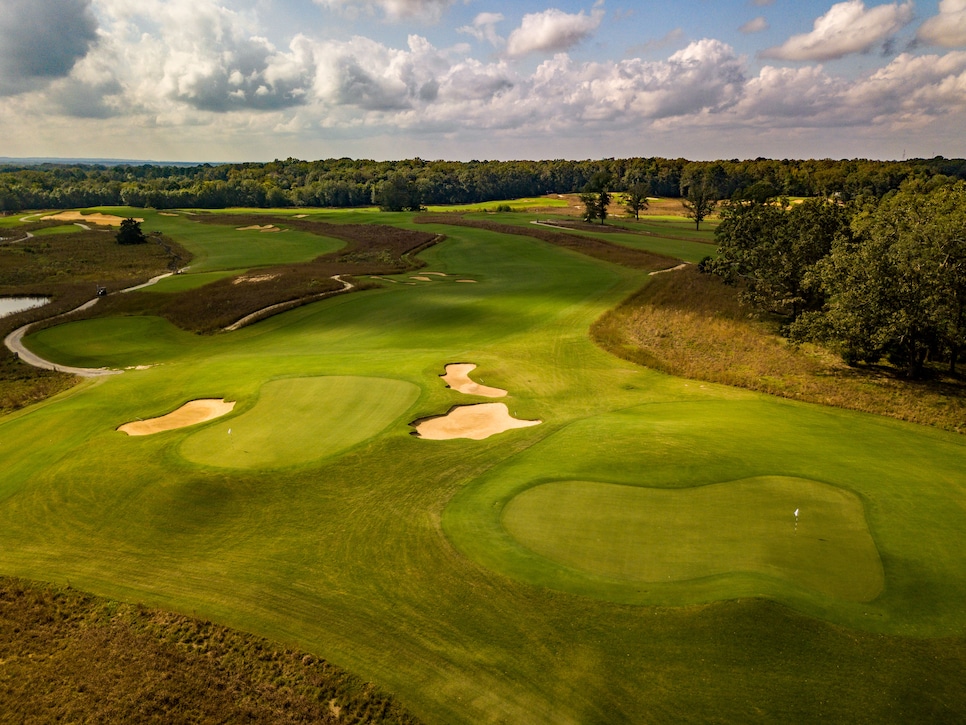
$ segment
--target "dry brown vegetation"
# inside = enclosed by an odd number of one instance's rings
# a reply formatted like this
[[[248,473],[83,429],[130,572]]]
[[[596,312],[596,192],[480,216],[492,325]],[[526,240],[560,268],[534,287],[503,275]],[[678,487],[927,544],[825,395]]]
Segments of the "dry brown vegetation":
[[[934,379],[917,383],[898,378],[891,368],[879,366],[848,367],[836,356],[814,345],[793,346],[777,334],[778,322],[752,317],[751,310],[738,303],[738,290],[692,267],[653,278],[646,287],[597,321],[591,331],[598,344],[621,357],[673,375],[746,388],[793,399],[879,414],[966,433],[966,385],[961,378],[943,377],[937,370]]]
[[[436,235],[380,225],[333,224],[286,218],[277,219],[260,215],[198,215],[196,219],[204,223],[226,225],[234,228],[270,222],[282,227],[339,239],[347,243],[343,249],[319,257],[308,263],[284,265],[259,269],[257,275],[247,274],[220,280],[180,294],[162,307],[161,314],[181,328],[198,332],[212,332],[223,328],[252,313],[280,303],[291,303],[277,312],[313,301],[342,289],[342,284],[331,278],[335,275],[375,275],[400,273],[423,266],[414,255],[439,240]],[[357,284],[357,289],[375,286],[373,282]],[[242,278],[256,281],[238,282]]]
[[[476,228],[500,233],[533,237],[555,245],[573,250],[598,259],[636,269],[653,270],[665,268],[676,261],[661,255],[608,242],[604,240],[556,231],[545,226],[533,225],[523,226],[504,224],[487,220],[467,219],[458,214],[423,214],[416,219],[421,223],[433,223]]]
[[[153,243],[138,245],[117,245],[114,233],[80,230],[75,232],[34,238],[0,245],[0,296],[44,296],[52,298],[48,305],[0,318],[0,339],[23,325],[40,321],[74,309],[95,296],[98,284],[112,291],[143,282],[153,276],[184,263],[190,256],[186,250],[167,238],[152,238]],[[77,383],[77,378],[71,375],[35,368],[19,361],[4,347],[0,347],[0,415],[25,407],[69,388]],[[4,231],[5,236],[19,238],[29,231],[63,224],[51,221],[30,223]]]
[[[245,633],[172,613],[106,600],[72,590],[0,578],[0,721],[21,723],[88,722],[186,723],[191,722],[243,723],[417,723],[392,697],[325,661]]]

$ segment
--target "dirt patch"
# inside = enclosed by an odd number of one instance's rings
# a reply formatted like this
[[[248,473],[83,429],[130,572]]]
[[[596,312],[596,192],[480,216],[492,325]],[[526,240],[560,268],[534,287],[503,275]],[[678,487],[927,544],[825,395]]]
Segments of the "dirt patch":
[[[236,406],[234,401],[229,402],[222,399],[200,399],[187,402],[178,409],[164,416],[145,420],[139,420],[122,425],[116,429],[132,436],[150,435],[155,433],[177,429],[193,425],[220,417],[230,412]]]
[[[41,220],[55,220],[88,223],[97,225],[112,226],[120,226],[124,218],[118,216],[99,213],[94,213],[86,215],[75,211],[67,211],[52,215],[44,216]],[[134,218],[138,222],[143,222],[144,218]]]
[[[446,415],[424,419],[414,423],[416,437],[430,440],[447,440],[461,438],[480,440],[512,429],[529,427],[541,424],[542,420],[522,420],[512,417],[506,405],[502,403],[485,403],[474,405],[455,407]]]
[[[451,388],[465,394],[495,398],[507,396],[506,390],[479,384],[469,378],[469,373],[477,367],[474,363],[454,363],[445,366],[445,374],[440,378]]]

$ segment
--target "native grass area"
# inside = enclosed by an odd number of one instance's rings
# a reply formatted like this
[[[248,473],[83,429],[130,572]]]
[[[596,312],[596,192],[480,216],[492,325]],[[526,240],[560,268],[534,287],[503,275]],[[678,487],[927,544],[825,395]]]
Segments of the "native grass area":
[[[27,335],[29,349],[60,364],[125,369],[123,374],[87,381],[0,419],[0,575],[54,583],[50,590],[5,583],[0,617],[13,618],[11,600],[61,602],[65,585],[114,601],[84,599],[72,615],[40,615],[45,628],[62,618],[105,622],[128,638],[155,625],[134,617],[143,603],[151,621],[188,616],[267,639],[286,668],[280,683],[326,707],[347,685],[304,684],[303,657],[338,665],[379,690],[353,683],[364,721],[398,706],[425,722],[598,722],[951,721],[966,715],[961,683],[966,670],[966,440],[940,419],[925,426],[865,412],[808,403],[702,379],[700,369],[667,374],[670,354],[649,345],[643,320],[619,324],[618,312],[682,302],[665,289],[690,284],[691,269],[648,275],[710,254],[712,237],[684,219],[619,220],[597,235],[562,213],[555,228],[533,225],[551,212],[378,213],[373,211],[233,210],[221,214],[102,208],[121,217],[135,215],[185,251],[178,273],[136,292],[110,295],[84,314]],[[513,420],[536,422],[481,438],[420,439],[413,424],[492,399],[477,393],[494,389]],[[206,288],[219,301],[262,285],[257,304],[286,297],[287,279],[304,285],[303,304],[226,333],[221,302],[204,318]],[[221,417],[134,437],[117,430],[123,424],[171,415],[191,400],[234,402]],[[312,302],[310,283],[344,272],[359,286]],[[18,682],[47,676],[24,655],[15,661]],[[23,688],[4,685],[4,711],[27,700]],[[458,362],[472,385],[442,378]],[[144,279],[167,269],[164,255],[144,268]],[[231,662],[254,646],[228,644]],[[8,639],[41,626],[23,621]],[[44,235],[52,243],[72,238],[66,232]],[[672,337],[697,316],[664,330]],[[86,641],[113,641],[100,629]],[[205,329],[183,318],[213,320]]]

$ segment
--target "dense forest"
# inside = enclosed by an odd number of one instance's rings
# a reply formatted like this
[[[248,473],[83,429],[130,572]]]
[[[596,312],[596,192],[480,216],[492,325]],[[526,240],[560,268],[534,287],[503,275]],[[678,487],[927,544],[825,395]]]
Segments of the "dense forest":
[[[908,378],[923,378],[929,363],[944,363],[953,375],[966,347],[966,182],[935,179],[924,182],[912,179],[879,200],[869,198],[848,204],[813,198],[792,206],[786,201],[733,200],[723,206],[716,234],[718,258],[708,258],[701,266],[740,286],[746,299],[759,309],[784,318],[784,330],[792,340],[821,342],[837,352],[849,363],[875,363],[885,357]]]
[[[105,205],[163,208],[287,207],[292,206],[348,207],[397,202],[393,198],[404,189],[402,208],[430,204],[461,204],[582,191],[596,178],[608,178],[611,191],[619,192],[644,185],[653,196],[682,197],[695,177],[707,180],[715,199],[729,199],[753,189],[755,195],[822,196],[850,200],[865,197],[880,198],[910,180],[924,182],[939,176],[966,180],[966,160],[938,158],[900,161],[842,160],[726,160],[707,162],[660,158],[524,161],[381,161],[342,159],[303,161],[292,158],[265,163],[184,166],[144,165],[0,164],[0,212],[45,208],[72,208]]]

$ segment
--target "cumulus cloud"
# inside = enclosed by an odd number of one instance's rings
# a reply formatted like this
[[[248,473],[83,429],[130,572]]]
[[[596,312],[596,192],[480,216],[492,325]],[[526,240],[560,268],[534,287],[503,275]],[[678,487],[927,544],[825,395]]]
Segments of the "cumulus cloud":
[[[474,20],[472,26],[464,26],[457,28],[457,32],[468,34],[476,38],[481,41],[486,41],[495,46],[501,46],[505,41],[496,33],[496,25],[505,19],[502,14],[485,12],[477,15]]]
[[[558,52],[568,50],[593,34],[599,26],[604,16],[604,9],[598,3],[588,16],[583,10],[576,14],[570,14],[554,8],[538,13],[529,13],[524,16],[520,27],[512,32],[507,41],[507,54],[512,57],[518,57],[537,52]]]
[[[769,25],[763,16],[759,16],[745,23],[739,27],[739,32],[746,34],[751,34],[764,31],[768,29]]]
[[[921,25],[917,32],[917,39],[927,44],[948,47],[966,46],[966,0],[940,0],[938,15],[928,19]]]
[[[351,17],[356,17],[360,14],[373,15],[380,11],[388,20],[395,21],[406,19],[417,19],[429,22],[435,22],[439,20],[445,10],[453,4],[454,0],[314,0],[317,4],[343,13]]]
[[[914,8],[911,0],[902,4],[894,3],[866,9],[863,0],[848,0],[833,5],[827,13],[814,21],[812,32],[793,36],[780,46],[767,49],[761,53],[762,57],[798,61],[821,61],[841,58],[849,54],[866,51],[895,33],[911,21],[914,16]]]
[[[91,0],[5,0],[3,10],[0,14],[0,94],[13,94],[29,89],[37,83],[67,76],[77,61],[85,56],[97,39],[97,21],[91,9]]]

